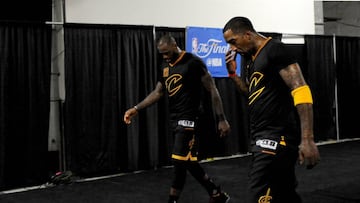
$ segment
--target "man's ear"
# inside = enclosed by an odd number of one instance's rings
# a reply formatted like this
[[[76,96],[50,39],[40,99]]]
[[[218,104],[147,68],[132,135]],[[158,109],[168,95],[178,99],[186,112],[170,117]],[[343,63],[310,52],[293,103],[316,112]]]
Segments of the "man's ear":
[[[249,40],[252,38],[253,34],[251,31],[245,31],[244,35],[248,41]]]

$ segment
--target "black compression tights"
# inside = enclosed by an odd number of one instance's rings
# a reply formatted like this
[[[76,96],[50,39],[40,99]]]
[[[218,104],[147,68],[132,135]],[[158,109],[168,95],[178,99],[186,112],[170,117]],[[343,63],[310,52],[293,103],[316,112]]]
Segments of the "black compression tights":
[[[181,191],[183,188],[185,184],[186,178],[186,171],[188,170],[195,179],[205,188],[209,195],[212,195],[217,189],[217,187],[212,181],[206,174],[204,170],[198,162],[184,161],[174,161],[174,174],[175,176],[173,180],[172,187],[177,190]]]

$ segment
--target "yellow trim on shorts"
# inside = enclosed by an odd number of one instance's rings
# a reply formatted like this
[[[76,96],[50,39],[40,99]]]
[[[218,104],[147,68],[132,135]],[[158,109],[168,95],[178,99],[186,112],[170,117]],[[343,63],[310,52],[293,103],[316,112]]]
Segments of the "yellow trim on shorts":
[[[191,152],[189,152],[187,156],[183,156],[172,154],[172,158],[177,160],[188,161],[188,160],[193,161],[197,161],[197,157],[193,157],[191,154]]]
[[[311,93],[310,89],[308,85],[303,85],[291,91],[292,96],[294,101],[294,105],[303,104],[308,103],[313,104],[312,94]]]

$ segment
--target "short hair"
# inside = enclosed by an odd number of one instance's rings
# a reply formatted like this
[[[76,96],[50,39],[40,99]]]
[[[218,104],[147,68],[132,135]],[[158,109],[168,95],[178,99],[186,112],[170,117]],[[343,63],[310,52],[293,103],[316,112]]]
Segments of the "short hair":
[[[227,30],[232,29],[230,30],[234,33],[242,33],[246,31],[256,32],[255,31],[251,22],[248,18],[239,16],[238,17],[234,17],[227,22],[223,29],[223,33],[225,33]]]
[[[169,34],[166,34],[164,35],[159,39],[157,44],[159,45],[160,43],[169,44],[167,45],[176,44],[176,41],[174,37]]]

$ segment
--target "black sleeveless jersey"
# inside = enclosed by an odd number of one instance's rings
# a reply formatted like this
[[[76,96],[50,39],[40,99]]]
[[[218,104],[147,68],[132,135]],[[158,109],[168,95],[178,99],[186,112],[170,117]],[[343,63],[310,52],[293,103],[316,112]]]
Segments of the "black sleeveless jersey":
[[[190,53],[182,51],[177,60],[173,64],[169,63],[163,63],[161,69],[162,79],[162,83],[168,96],[169,106],[170,120],[195,120],[199,113],[199,109],[201,97],[201,93],[202,87],[201,77],[205,74],[207,70],[206,66],[201,59],[194,55]]]
[[[286,46],[280,41],[268,38],[267,42],[261,47],[252,59],[248,67],[248,79],[250,83],[249,88],[248,102],[249,107],[250,127],[251,133],[254,139],[267,138],[278,140],[282,136],[291,143],[296,144],[300,141],[298,119],[299,119],[293,101],[291,94],[291,91],[280,76],[279,71],[291,64],[296,62],[295,60],[286,49]]]

